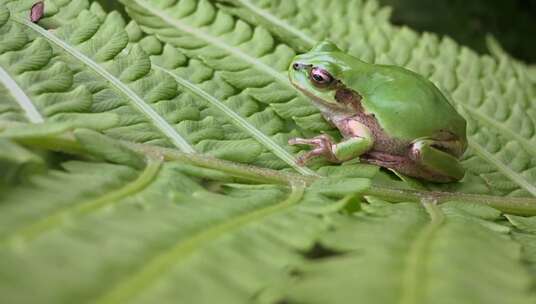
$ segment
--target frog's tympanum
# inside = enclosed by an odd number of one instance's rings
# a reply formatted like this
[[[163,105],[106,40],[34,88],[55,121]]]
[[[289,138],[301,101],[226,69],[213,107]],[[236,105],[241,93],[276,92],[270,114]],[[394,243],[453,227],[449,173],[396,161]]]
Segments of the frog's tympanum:
[[[336,143],[328,136],[324,134],[309,139],[295,138],[288,141],[290,145],[300,144],[312,146],[312,150],[304,154],[297,161],[303,165],[310,159],[317,156],[323,156],[331,162],[342,162],[356,158],[363,162],[374,164],[392,169],[402,174],[435,182],[448,182],[460,180],[464,175],[464,170],[458,159],[466,149],[466,122],[433,83],[418,74],[397,66],[368,64],[343,52],[330,42],[323,42],[307,53],[295,57],[289,69],[290,80],[294,86],[304,93],[321,112],[326,120],[339,130],[343,138],[340,142]]]

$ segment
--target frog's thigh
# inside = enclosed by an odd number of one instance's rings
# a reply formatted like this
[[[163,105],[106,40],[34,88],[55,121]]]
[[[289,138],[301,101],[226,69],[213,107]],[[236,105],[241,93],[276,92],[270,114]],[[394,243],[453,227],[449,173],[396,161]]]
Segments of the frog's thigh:
[[[333,145],[333,153],[338,160],[343,161],[352,159],[357,157],[369,150],[373,146],[373,141],[372,137],[352,137]]]
[[[410,157],[416,162],[422,165],[429,170],[442,175],[450,177],[456,180],[461,179],[464,175],[464,170],[457,158],[452,155],[437,149],[432,145],[441,143],[433,140],[419,140],[414,142],[411,149]]]

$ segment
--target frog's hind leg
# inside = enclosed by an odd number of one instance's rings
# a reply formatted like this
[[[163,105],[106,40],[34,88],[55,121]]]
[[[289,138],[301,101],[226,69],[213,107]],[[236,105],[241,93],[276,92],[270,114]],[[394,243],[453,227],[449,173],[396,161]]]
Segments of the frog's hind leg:
[[[394,155],[382,152],[377,151],[373,151],[367,153],[360,157],[361,162],[375,165],[391,169],[403,174],[414,177],[421,178],[431,179],[435,180],[434,175],[427,171],[422,169],[421,166],[415,166],[414,162],[406,156]]]
[[[448,181],[457,181],[464,177],[464,170],[457,157],[443,150],[450,151],[451,146],[456,146],[456,142],[444,141],[440,141],[429,139],[423,139],[413,142],[409,152],[409,156],[413,161],[426,169],[426,170],[443,177]]]

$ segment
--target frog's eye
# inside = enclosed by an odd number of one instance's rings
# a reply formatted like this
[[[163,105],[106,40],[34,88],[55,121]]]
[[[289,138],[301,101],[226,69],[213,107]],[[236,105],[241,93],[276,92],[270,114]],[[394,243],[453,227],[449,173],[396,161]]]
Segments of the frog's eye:
[[[325,70],[320,68],[314,67],[313,69],[312,67],[310,74],[310,78],[314,85],[318,87],[326,87],[330,85],[334,80],[334,79],[330,73]]]

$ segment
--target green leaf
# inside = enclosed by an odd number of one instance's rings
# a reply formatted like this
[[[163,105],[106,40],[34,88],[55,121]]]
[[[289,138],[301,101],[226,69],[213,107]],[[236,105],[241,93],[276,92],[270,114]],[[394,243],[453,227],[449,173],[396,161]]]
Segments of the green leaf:
[[[332,254],[311,262],[295,270],[298,282],[288,287],[283,299],[292,303],[347,303],[348,298],[370,303],[528,303],[530,291],[530,279],[520,263],[519,246],[512,240],[468,219],[446,216],[439,207],[430,207],[431,222],[422,208],[414,204],[404,204],[392,205],[386,202],[376,202],[367,209],[367,213],[357,214],[355,219],[338,218],[335,230],[325,235],[321,240],[322,247],[331,249]]]
[[[21,109],[24,113],[27,119],[31,122],[36,123],[40,123],[44,121],[41,115],[30,100],[26,95],[4,69],[0,68],[0,78],[5,87],[10,93],[9,95],[14,97]],[[8,95],[5,91],[2,95]],[[4,111],[8,110],[7,106]]]
[[[84,149],[96,157],[112,163],[123,164],[137,169],[141,169],[145,167],[145,161],[143,157],[122,144],[118,143],[99,133],[91,130],[83,129],[77,129],[74,133],[76,139]]]
[[[521,217],[510,215],[506,215],[508,221],[518,230],[513,233],[513,238],[522,245],[522,257],[527,269],[532,276],[536,275],[536,230],[536,217]]]
[[[289,189],[284,186],[263,184],[225,184],[226,175],[205,175],[189,176],[179,163],[150,163],[141,172],[119,165],[75,161],[63,164],[64,171],[49,171],[46,175],[34,178],[29,183],[14,187],[5,194],[2,206],[3,210],[11,210],[12,219],[1,221],[6,224],[0,231],[0,251],[3,274],[10,276],[14,285],[0,285],[3,298],[15,303],[31,301],[42,298],[55,302],[71,302],[86,293],[92,302],[113,303],[121,301],[158,301],[165,293],[178,293],[193,302],[202,302],[205,294],[189,293],[196,284],[213,284],[213,276],[210,272],[198,278],[202,281],[176,286],[161,283],[181,277],[185,278],[208,267],[214,269],[223,258],[229,266],[244,269],[237,278],[246,288],[241,292],[213,285],[213,291],[228,302],[235,302],[254,293],[254,289],[276,280],[285,274],[282,267],[292,260],[299,261],[302,256],[295,250],[304,250],[311,245],[313,237],[327,228],[326,223],[317,220],[316,214],[301,211],[298,206],[313,202],[327,205],[347,194],[348,190],[356,194],[366,189],[366,181],[361,188],[349,188],[337,182],[324,182],[321,193],[304,193],[304,183],[299,181]],[[82,260],[85,266],[61,270],[46,261],[59,252],[50,250],[63,243],[64,247],[63,263],[73,265]],[[62,198],[59,202],[56,195],[52,195],[54,187],[67,187],[69,192],[62,191]],[[38,273],[31,279],[15,276],[14,269],[19,273],[30,271]],[[79,281],[80,273],[90,269],[99,274]],[[248,249],[238,256],[232,252],[244,242],[249,243]],[[36,286],[32,294],[17,292],[21,286]],[[83,144],[89,143],[86,137],[95,135],[76,131]],[[274,252],[279,252],[277,261],[266,263]],[[29,209],[16,209],[21,202],[34,207]],[[264,276],[255,276],[259,268],[263,269]],[[46,277],[49,286],[38,283]],[[31,191],[23,190],[42,183]],[[257,265],[257,271],[250,268],[246,265]],[[206,187],[200,185],[199,180],[205,180]],[[223,184],[213,177],[223,178]],[[214,188],[209,183],[221,184]],[[38,252],[40,256],[30,257]],[[208,266],[204,261],[212,261]]]
[[[177,147],[188,152],[194,152],[188,142],[148,103],[143,98],[155,102],[178,95],[173,80],[155,73],[150,73],[151,67],[147,55],[139,48],[133,48],[124,53],[119,54],[126,46],[128,39],[125,31],[117,31],[109,37],[115,27],[122,25],[122,19],[116,14],[110,14],[104,21],[88,11],[82,11],[72,23],[59,28],[53,33],[17,16],[8,19],[2,28],[3,32],[15,31],[33,46],[29,48],[23,48],[25,44],[10,41],[5,48],[16,52],[6,52],[0,56],[0,64],[5,65],[7,72],[3,73],[4,82],[33,122],[38,122],[34,116],[50,115],[52,120],[56,116],[71,112],[101,112],[116,113],[123,117],[128,113],[134,115],[129,118],[124,117],[117,127],[144,127],[139,130],[151,134],[153,128],[159,130],[161,134],[149,135],[152,140],[166,138]],[[75,101],[57,103],[60,98],[71,98]],[[52,60],[56,52],[61,60]],[[23,89],[29,92],[24,94]]]
[[[170,71],[163,68],[157,65],[154,65],[156,69],[164,71],[173,77],[178,83],[192,94],[198,97],[225,114],[234,124],[270,150],[277,156],[289,165],[295,168],[299,173],[313,175],[314,173],[306,168],[298,165],[292,155],[291,155],[277,143],[256,127],[222,102],[206,92],[202,88],[179,76],[174,74]],[[265,120],[268,122],[270,117]]]
[[[50,21],[59,17],[51,16],[48,21],[63,24],[52,34],[31,23],[25,24],[46,38],[51,44],[59,49],[59,54],[80,70],[74,79],[77,92],[85,93],[87,87],[93,96],[86,96],[85,108],[74,110],[81,111],[118,113],[122,119],[119,127],[107,129],[107,134],[130,140],[168,145],[160,139],[161,135],[148,133],[147,126],[141,123],[142,117],[135,119],[133,113],[127,112],[122,98],[128,97],[134,108],[138,108],[160,131],[184,150],[192,152],[191,148],[223,158],[243,162],[256,162],[265,166],[279,168],[291,167],[304,174],[314,175],[311,170],[297,165],[287,143],[288,138],[296,135],[291,125],[277,118],[272,109],[263,105],[248,117],[244,117],[218,99],[222,93],[222,89],[231,93],[233,89],[221,78],[210,82],[210,92],[178,74],[195,75],[199,68],[186,66],[185,56],[169,47],[163,48],[160,42],[153,37],[140,38],[139,44],[126,45],[127,32],[119,31],[113,33],[113,40],[105,41],[101,38],[107,35],[111,28],[124,22],[115,14],[107,15],[92,6],[92,12],[85,11],[86,5],[78,5],[70,10],[78,9],[78,15],[56,22]],[[178,66],[166,67],[155,65],[152,69],[143,49],[150,54],[165,51],[162,58],[173,63],[181,62],[183,69],[179,72],[172,70]],[[257,102],[251,97],[244,94],[230,100],[240,105],[247,100],[251,105]],[[147,92],[147,85],[157,85],[145,96],[139,95],[129,87],[129,81],[135,81],[131,86],[137,87],[140,91]],[[47,113],[61,112],[61,104],[55,103],[53,109],[47,108]],[[114,56],[115,67],[109,67],[103,64]],[[148,79],[138,79],[138,72],[145,73],[149,72]],[[128,64],[127,60],[135,60],[137,64],[122,71]],[[207,104],[223,113],[215,113],[210,109],[202,111]],[[112,88],[102,90],[103,80]],[[150,100],[156,111],[142,99],[142,97]],[[182,90],[177,90],[177,85],[170,78],[177,79]],[[210,95],[216,88],[220,89],[217,96]],[[177,137],[178,133],[185,137],[183,141]],[[285,86],[289,86],[285,76]],[[290,95],[295,95],[293,88]],[[131,118],[126,120],[125,114]],[[127,48],[120,54],[122,48]],[[184,146],[191,144],[190,148]]]
[[[7,87],[2,84],[0,86],[0,98],[2,99],[2,103],[0,105],[0,119],[3,121],[14,121],[23,122],[27,120],[28,118],[24,112],[24,110],[17,101],[14,96],[10,94],[10,91],[8,91]]]
[[[420,35],[405,27],[395,27],[389,23],[389,9],[379,7],[376,1],[347,0],[334,1],[321,0],[312,5],[307,0],[287,1],[245,0],[217,0],[223,3],[225,10],[253,23],[262,25],[269,29],[283,41],[304,52],[318,41],[328,38],[350,53],[367,61],[405,66],[429,78],[443,90],[469,122],[470,151],[466,154],[464,164],[473,175],[477,175],[488,188],[485,192],[506,193],[523,196],[536,194],[536,120],[536,111],[533,101],[536,96],[531,84],[529,67],[513,60],[505,53],[495,54],[495,58],[477,55],[474,51],[458,45],[448,37],[442,38],[427,33]]]
[[[160,40],[166,43],[161,54],[154,54],[153,63],[157,69],[162,69],[175,77],[179,84],[217,110],[211,110],[210,115],[219,116],[245,131],[247,137],[251,137],[277,156],[279,160],[264,156],[255,163],[274,168],[292,167],[304,174],[313,174],[310,170],[296,166],[293,156],[289,154],[287,140],[291,137],[300,135],[290,116],[280,115],[287,108],[301,106],[307,108],[312,108],[297,91],[288,82],[286,72],[288,65],[295,53],[285,45],[277,45],[272,36],[263,28],[254,28],[221,12],[216,11],[216,7],[208,1],[201,1],[196,10],[191,10],[188,5],[177,5],[169,7],[160,7],[148,1],[126,1],[127,9],[141,24],[144,30],[155,35]],[[187,63],[175,57],[182,52],[193,60]],[[201,27],[196,23],[200,20],[205,20]],[[175,16],[182,16],[180,20]],[[179,52],[173,48],[180,48]]]
[[[531,70],[493,45],[493,56],[479,56],[449,39],[389,25],[389,8],[380,8],[375,1],[342,0],[296,1],[238,0],[122,0],[131,20],[128,24],[118,12],[107,12],[95,1],[46,0],[45,16],[36,25],[26,20],[34,0],[0,0],[0,302],[13,303],[287,303],[531,303],[536,300],[533,288],[536,278],[533,217],[536,213],[534,194],[534,83],[529,76]],[[286,143],[293,136],[310,137],[322,132],[338,136],[304,97],[290,86],[285,74],[292,57],[327,37],[346,50],[369,61],[400,64],[432,78],[470,122],[471,149],[463,161],[469,172],[462,183],[440,186],[403,179],[377,167],[353,162],[333,166],[319,160],[311,166],[316,172],[295,165],[294,154],[301,152]]]
[[[76,137],[69,139],[62,135],[44,137],[54,149],[69,148],[77,143],[96,155],[113,162],[135,165],[137,170],[123,165],[73,161],[63,162],[61,171],[53,170],[7,190],[0,206],[6,225],[0,227],[1,283],[4,279],[17,284],[0,285],[3,296],[16,303],[45,298],[53,302],[71,302],[82,297],[92,302],[106,303],[163,301],[179,297],[193,303],[219,300],[224,303],[246,302],[253,298],[261,302],[270,299],[325,303],[326,299],[342,303],[350,296],[380,303],[400,298],[409,303],[427,302],[438,295],[457,295],[460,303],[486,301],[502,303],[504,296],[521,303],[533,298],[529,288],[531,278],[522,267],[518,247],[506,234],[511,230],[500,223],[500,214],[475,199],[475,205],[453,202],[438,206],[431,200],[423,201],[431,219],[417,204],[406,203],[395,205],[372,196],[388,194],[389,189],[373,189],[369,179],[354,177],[375,174],[352,167],[332,170],[333,178],[313,178],[244,166],[145,145],[120,143],[91,131],[75,130]],[[467,292],[456,271],[443,273],[446,266],[450,269],[472,269],[465,275],[476,278],[483,272],[495,269],[478,287],[479,292]],[[470,202],[471,196],[416,192],[417,200],[428,197],[440,203],[444,198]],[[348,215],[339,215],[338,210],[357,210],[347,204],[361,204],[362,211]],[[137,165],[138,153],[146,154],[149,163],[143,167]],[[59,258],[71,268],[59,269],[50,261]],[[367,287],[394,290],[391,294],[369,292]],[[360,288],[335,289],[364,280]],[[26,286],[34,286],[32,294],[18,292]],[[45,275],[25,276],[19,275],[33,270]],[[60,192],[63,198],[58,201],[56,187],[68,187]],[[510,283],[501,289],[492,286],[504,284],[505,275]],[[371,273],[382,275],[373,280],[364,278]],[[398,197],[412,199],[407,193],[395,192]],[[489,295],[488,290],[501,290],[501,295]],[[191,292],[206,287],[210,293]],[[75,152],[90,157],[83,148]],[[493,198],[479,197],[485,204]],[[331,256],[327,265],[320,258]],[[17,208],[21,202],[31,208]],[[162,164],[154,156],[168,161]]]
[[[17,144],[5,139],[0,139],[0,168],[2,168],[2,175],[0,181],[0,183],[14,183],[27,178],[29,176],[46,170],[46,164],[44,159],[39,155]]]

